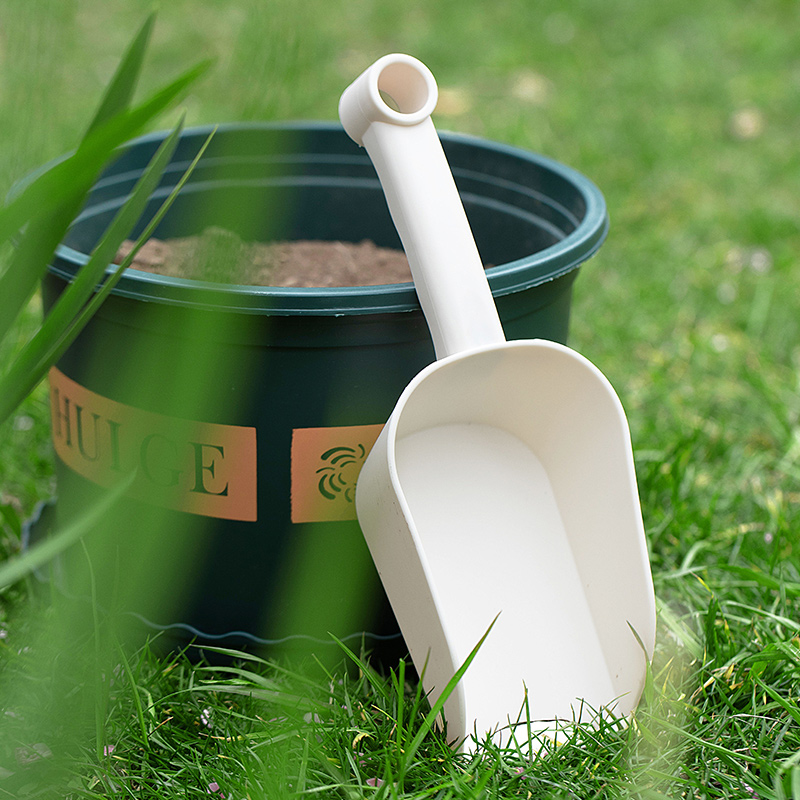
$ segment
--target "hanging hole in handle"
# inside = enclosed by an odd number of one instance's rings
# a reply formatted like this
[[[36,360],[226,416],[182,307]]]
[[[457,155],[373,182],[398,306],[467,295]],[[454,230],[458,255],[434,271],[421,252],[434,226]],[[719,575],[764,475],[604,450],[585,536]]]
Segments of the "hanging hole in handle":
[[[433,101],[434,106],[437,94],[435,82],[432,77],[428,77],[413,64],[403,61],[398,61],[389,64],[382,69],[378,77],[378,90],[382,100],[391,110],[404,115],[414,115],[421,111]]]

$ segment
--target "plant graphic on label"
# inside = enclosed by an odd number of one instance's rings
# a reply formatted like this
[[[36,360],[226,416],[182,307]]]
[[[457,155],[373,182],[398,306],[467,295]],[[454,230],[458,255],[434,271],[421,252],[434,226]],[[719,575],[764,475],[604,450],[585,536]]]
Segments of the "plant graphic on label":
[[[321,460],[328,463],[316,471],[321,476],[318,483],[319,492],[326,498],[334,501],[341,494],[347,502],[354,503],[355,496],[356,479],[366,456],[366,449],[363,444],[359,444],[355,447],[339,446],[331,448],[321,455]]]
[[[356,520],[355,491],[359,472],[383,425],[365,425],[310,428],[297,428],[293,430],[291,452],[291,518],[294,523]]]

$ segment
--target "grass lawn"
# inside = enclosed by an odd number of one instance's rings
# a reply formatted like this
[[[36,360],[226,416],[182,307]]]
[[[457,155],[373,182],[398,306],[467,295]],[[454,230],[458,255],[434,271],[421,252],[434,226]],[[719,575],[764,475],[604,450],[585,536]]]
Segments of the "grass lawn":
[[[609,239],[575,282],[570,345],[593,361],[614,384],[629,417],[659,611],[658,639],[650,680],[631,725],[608,717],[591,724],[569,725],[532,760],[515,748],[480,747],[475,756],[454,755],[428,718],[428,704],[402,661],[386,676],[342,654],[342,666],[328,672],[244,656],[235,668],[191,663],[181,655],[104,646],[102,621],[86,637],[59,624],[58,612],[22,582],[0,595],[0,798],[229,798],[337,797],[467,798],[800,798],[800,43],[800,6],[792,0],[637,3],[630,0],[577,0],[559,5],[512,0],[480,5],[469,0],[172,0],[161,8],[141,87],[143,91],[208,55],[216,65],[185,101],[188,125],[241,120],[336,119],[339,93],[378,56],[398,50],[416,55],[431,67],[442,90],[437,125],[532,149],[583,171],[604,191],[612,218]],[[0,194],[33,168],[75,146],[126,43],[150,9],[150,2],[101,0],[0,0]],[[19,523],[55,491],[46,387],[39,387],[0,431],[0,552],[5,558],[19,549]],[[40,314],[36,299],[14,334],[23,341]]]

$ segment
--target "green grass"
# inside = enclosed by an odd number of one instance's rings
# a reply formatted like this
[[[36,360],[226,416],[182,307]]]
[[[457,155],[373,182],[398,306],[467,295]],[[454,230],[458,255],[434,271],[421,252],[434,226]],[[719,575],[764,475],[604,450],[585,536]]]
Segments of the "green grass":
[[[532,761],[513,748],[501,751],[487,743],[475,757],[454,755],[436,731],[428,732],[410,761],[403,752],[425,726],[427,709],[410,668],[383,676],[342,656],[342,666],[328,675],[318,666],[243,661],[239,671],[194,664],[182,655],[161,656],[156,648],[120,653],[105,625],[52,637],[55,611],[23,583],[0,597],[0,797],[225,797],[605,798],[800,798],[800,194],[798,5],[790,0],[647,3],[583,0],[560,6],[505,0],[490,6],[451,1],[174,0],[161,8],[141,91],[208,55],[218,62],[185,102],[188,124],[246,119],[335,118],[340,90],[376,57],[398,49],[417,55],[433,69],[444,92],[437,125],[527,147],[572,165],[594,179],[607,197],[612,223],[609,240],[576,281],[570,341],[613,381],[629,416],[660,614],[657,647],[646,694],[630,726],[611,719],[568,727]],[[37,165],[75,145],[123,48],[150,6],[118,0],[0,0],[0,192]],[[18,548],[17,522],[54,491],[46,392],[40,387],[0,431],[0,499],[6,508],[0,545],[6,555]],[[20,341],[39,311],[33,305],[20,329]]]

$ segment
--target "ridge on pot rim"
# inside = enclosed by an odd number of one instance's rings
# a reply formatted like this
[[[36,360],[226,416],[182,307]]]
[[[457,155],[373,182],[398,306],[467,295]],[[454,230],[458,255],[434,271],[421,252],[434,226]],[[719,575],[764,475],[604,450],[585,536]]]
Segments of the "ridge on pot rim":
[[[483,254],[482,230],[502,216],[506,227],[512,219],[517,230],[508,229],[508,258],[486,269],[493,296],[500,297],[549,282],[575,269],[595,253],[606,237],[609,224],[604,196],[593,182],[573,168],[518,147],[491,142],[474,136],[447,132],[439,134],[479,247]],[[181,194],[178,205],[214,187],[277,188],[291,185],[328,190],[346,184],[373,195],[379,206],[384,205],[380,185],[367,154],[350,140],[338,123],[256,123],[219,126],[209,148]],[[293,288],[212,283],[175,278],[129,269],[112,292],[117,295],[149,300],[275,315],[322,315],[367,314],[420,310],[412,282],[377,286]],[[70,235],[58,249],[50,272],[68,280],[88,258],[89,244],[81,234],[83,228],[97,229],[97,217],[111,217],[124,201],[125,186],[134,182],[137,173],[126,168],[127,160],[138,165],[155,151],[165,136],[161,132],[135,138],[96,184]],[[146,220],[168,194],[214,127],[203,126],[187,129],[142,221]],[[376,233],[374,220],[353,220],[342,230],[321,230],[318,239],[353,241],[382,238],[377,244],[402,249],[389,220],[386,232]],[[267,230],[263,240],[292,237],[291,230]],[[155,236],[169,237],[168,220],[161,225]],[[491,237],[496,242],[498,232],[492,228]],[[532,244],[531,230],[539,240]]]

